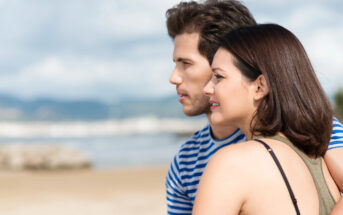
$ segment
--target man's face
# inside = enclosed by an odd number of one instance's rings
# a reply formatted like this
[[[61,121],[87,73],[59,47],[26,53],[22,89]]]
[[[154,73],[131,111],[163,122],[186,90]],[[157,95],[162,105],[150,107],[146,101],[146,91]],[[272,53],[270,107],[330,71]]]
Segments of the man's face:
[[[211,78],[211,68],[207,58],[200,54],[198,50],[199,33],[184,33],[175,37],[174,44],[173,60],[175,63],[175,68],[169,79],[172,84],[176,85],[177,93],[180,96],[179,101],[183,106],[183,113],[189,116],[194,116],[209,112],[209,98],[202,93],[203,89],[207,83]]]

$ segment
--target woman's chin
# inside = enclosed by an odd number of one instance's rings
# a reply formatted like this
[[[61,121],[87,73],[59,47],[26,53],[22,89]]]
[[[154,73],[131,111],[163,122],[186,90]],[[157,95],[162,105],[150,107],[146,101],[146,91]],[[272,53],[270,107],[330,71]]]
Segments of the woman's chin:
[[[211,116],[210,121],[211,119],[211,124],[214,125],[220,125],[225,124],[225,120],[224,122],[222,115],[221,117],[219,113],[212,113]]]

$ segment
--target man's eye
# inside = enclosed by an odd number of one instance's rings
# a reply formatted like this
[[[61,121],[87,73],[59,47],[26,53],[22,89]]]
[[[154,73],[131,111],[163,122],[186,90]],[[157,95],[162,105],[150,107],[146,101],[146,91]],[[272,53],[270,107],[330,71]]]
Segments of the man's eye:
[[[183,64],[186,65],[190,65],[191,63],[184,61],[183,60]]]

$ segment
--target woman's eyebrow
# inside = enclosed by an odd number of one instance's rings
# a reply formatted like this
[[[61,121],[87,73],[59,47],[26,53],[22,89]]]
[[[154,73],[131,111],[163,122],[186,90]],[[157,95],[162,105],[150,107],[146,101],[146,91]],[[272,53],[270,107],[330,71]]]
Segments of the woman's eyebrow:
[[[224,72],[224,70],[219,67],[215,67],[211,69],[213,71],[211,72],[216,72],[218,70]]]

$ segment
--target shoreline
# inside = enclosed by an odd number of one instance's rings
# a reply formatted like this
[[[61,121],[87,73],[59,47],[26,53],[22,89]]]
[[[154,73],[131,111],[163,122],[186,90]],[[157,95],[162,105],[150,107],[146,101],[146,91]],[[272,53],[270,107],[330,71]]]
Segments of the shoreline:
[[[140,214],[144,215],[165,214],[166,210],[165,190],[164,185],[168,167],[166,166],[156,166],[154,167],[135,167],[115,169],[92,169],[49,171],[0,171],[0,197],[3,201],[0,205],[0,214],[15,215],[47,214],[52,215],[62,214],[67,215],[71,214],[76,215],[99,214],[108,215],[118,214],[123,215]]]

